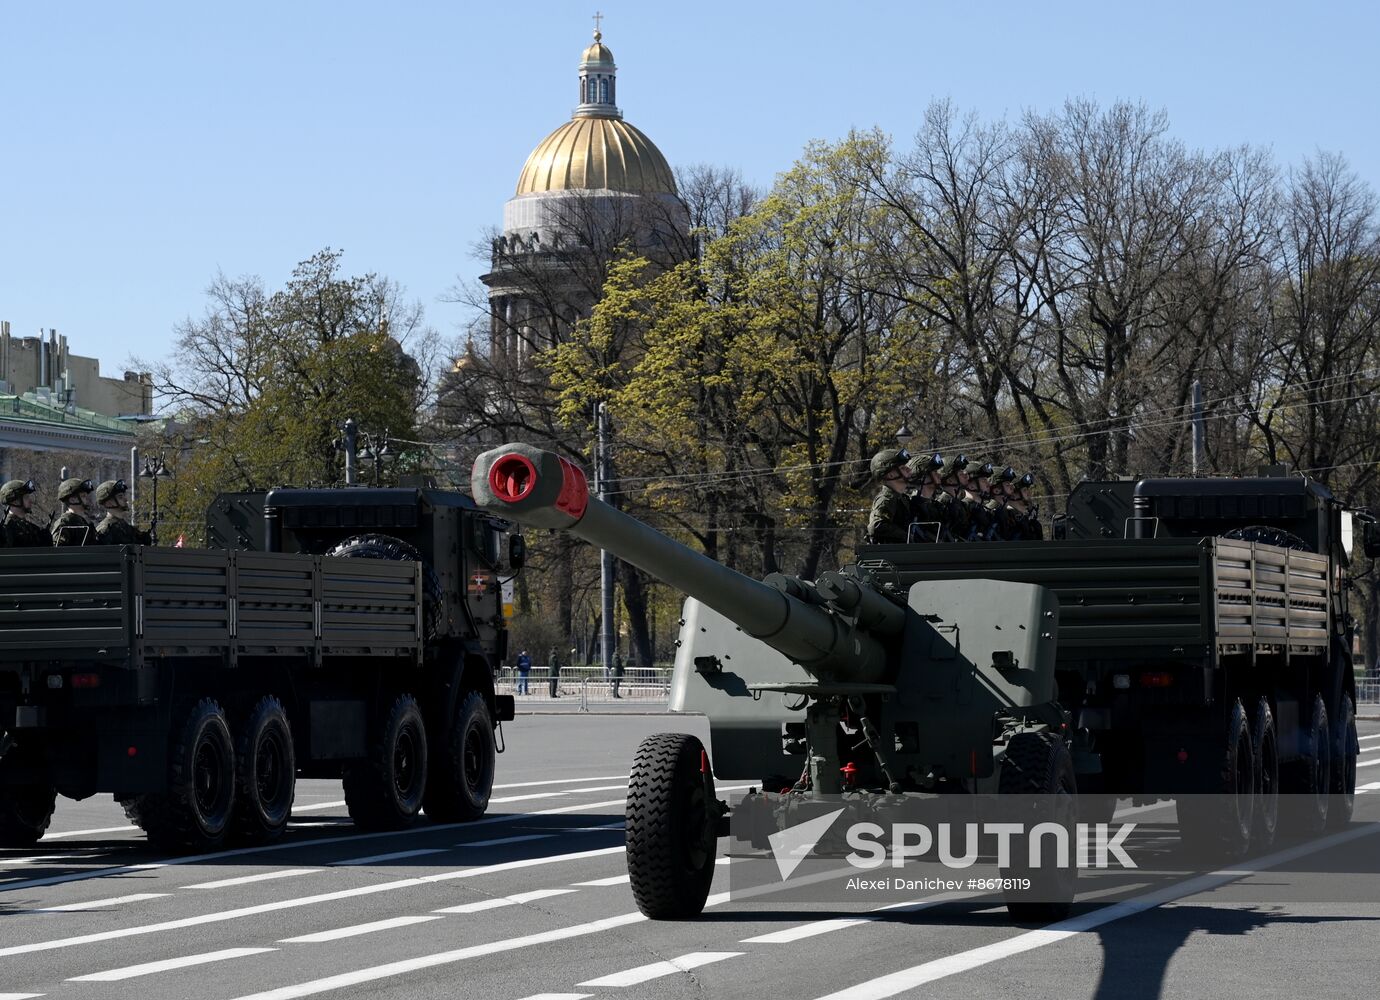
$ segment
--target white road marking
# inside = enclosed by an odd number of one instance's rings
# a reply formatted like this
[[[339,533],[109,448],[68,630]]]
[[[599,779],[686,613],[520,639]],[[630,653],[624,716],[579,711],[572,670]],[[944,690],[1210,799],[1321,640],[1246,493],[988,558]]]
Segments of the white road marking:
[[[620,846],[559,855],[515,860],[381,883],[216,912],[152,924],[131,926],[102,932],[0,948],[0,957],[46,951],[227,921],[272,912],[460,879],[474,878],[496,873],[569,861],[576,861],[624,852],[626,847]]]
[[[1380,765],[1380,758],[1376,758],[1376,759],[1359,762],[1355,765],[1359,768]]]
[[[523,998],[521,1000],[586,1000],[594,994],[574,993],[543,993]],[[0,995],[0,1000],[4,1000],[4,995]],[[39,996],[37,995],[23,995],[26,996]]]
[[[224,888],[319,872],[325,870],[320,868],[298,868],[296,869],[282,869],[254,875],[244,876],[182,886],[183,889],[211,889]]]
[[[1380,790],[1380,782],[1373,782],[1360,786],[1356,789],[1357,793],[1363,793]]]
[[[563,797],[579,793],[586,793],[612,791],[626,789],[626,783],[583,788],[567,789],[494,798],[489,799],[491,803],[505,804],[513,802],[555,797]]]
[[[291,986],[282,987],[257,994],[241,997],[236,1000],[290,1000],[406,974],[412,972],[461,962],[469,959],[524,949],[543,944],[586,936],[642,922],[648,919],[639,912],[634,911],[586,923],[497,941],[362,969]],[[728,900],[728,893],[710,895],[705,907],[720,905]]]
[[[632,986],[742,955],[744,952],[697,952],[687,954],[667,961],[657,962],[575,984],[580,987],[615,988]]]
[[[453,847],[460,848],[490,847],[553,838],[555,834],[532,834],[486,840],[456,843]]]
[[[630,883],[630,875],[624,874],[622,875],[573,883],[573,885],[581,887],[602,887]]]
[[[417,915],[392,918],[319,932],[281,940],[277,943],[318,943],[327,942],[440,919],[441,917],[429,915]]]
[[[118,897],[18,911],[18,913],[43,913],[87,911],[151,899],[167,897],[168,893],[140,893]]]
[[[437,854],[446,853],[448,849],[442,848],[427,848],[381,854],[361,857],[332,862],[332,866],[358,866]]]
[[[1380,833],[1380,824],[1368,823],[1350,830],[1268,855],[1231,869],[1226,869],[1193,878],[1138,897],[1123,901],[991,944],[930,961],[833,992],[818,1000],[881,1000],[932,982],[1058,942],[1111,922],[1135,915],[1176,899],[1212,890],[1243,877],[1364,837]]]
[[[888,904],[852,918],[834,918],[816,921],[781,930],[744,939],[739,943],[752,944],[775,944],[788,943],[863,924],[885,920],[892,914],[900,912],[915,912],[963,897],[956,895],[947,897]]]
[[[323,802],[309,803],[294,805],[292,812],[293,815],[306,814],[314,810],[321,809],[344,808],[347,804],[345,800],[332,800]]]
[[[274,948],[234,948],[219,951],[158,961],[71,978],[67,982],[113,982],[188,967],[207,964],[219,961],[276,951]]]
[[[626,782],[628,775],[606,776],[578,778],[555,779],[492,785],[493,789],[497,790],[565,784],[586,783],[604,781],[621,781]]]
[[[296,841],[284,840],[273,844],[227,850],[207,854],[169,858],[141,864],[116,866],[104,869],[24,880],[0,886],[0,893],[16,890],[141,872],[179,865],[200,864],[227,858],[378,839],[432,833],[448,830],[471,829],[481,826],[525,820],[533,817],[574,813],[626,804],[626,798],[620,798],[527,812],[499,814],[464,823],[425,825],[402,831],[384,831]],[[716,786],[719,791],[741,790],[753,786],[749,784]]]
[[[479,912],[514,905],[523,905],[530,902],[575,892],[575,889],[546,889],[526,892],[503,897],[482,900],[431,911],[438,914],[462,914]]]
[[[1359,742],[1364,742],[1372,740],[1380,740],[1380,733],[1367,735],[1358,737]]]
[[[134,831],[139,827],[132,825],[114,827],[98,828],[50,833],[46,833],[42,839],[44,843],[55,840],[72,838],[84,836]],[[7,995],[0,994],[0,999]]]
[[[35,1000],[46,995],[41,993],[0,993],[0,1000]],[[571,995],[572,997],[577,996],[590,996],[588,995]],[[536,1000],[536,998],[529,998],[529,1000]]]

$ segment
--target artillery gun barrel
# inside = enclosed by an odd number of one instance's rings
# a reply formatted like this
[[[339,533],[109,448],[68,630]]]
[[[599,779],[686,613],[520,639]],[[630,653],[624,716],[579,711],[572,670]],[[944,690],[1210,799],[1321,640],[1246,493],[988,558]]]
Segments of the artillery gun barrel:
[[[823,681],[877,682],[886,673],[888,656],[878,639],[824,608],[810,605],[788,593],[735,572],[589,495],[587,479],[581,469],[556,454],[515,442],[483,453],[473,463],[471,493],[480,507],[527,526],[565,531],[609,552],[691,596],[738,624],[745,632],[779,651]]]

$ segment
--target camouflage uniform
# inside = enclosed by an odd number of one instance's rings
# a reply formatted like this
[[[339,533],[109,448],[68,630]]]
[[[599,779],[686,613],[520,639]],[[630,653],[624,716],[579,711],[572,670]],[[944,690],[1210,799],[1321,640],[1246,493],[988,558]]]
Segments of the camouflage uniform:
[[[106,508],[107,512],[104,518],[96,525],[95,530],[99,543],[119,545],[125,544],[146,545],[153,544],[149,532],[141,530],[116,515],[113,510]],[[124,509],[123,497],[127,492],[127,486],[123,480],[110,480],[102,483],[96,490],[95,499],[102,507],[113,500],[119,505],[119,509]]]
[[[865,537],[872,543],[893,543],[906,541],[911,517],[909,498],[904,491],[896,491],[883,481],[872,503]],[[903,449],[888,448],[878,452],[871,458],[870,469],[873,479],[881,481],[894,472],[904,470],[910,457]]]
[[[14,480],[5,483],[0,489],[0,504],[6,508],[0,527],[0,545],[11,547],[49,547],[52,541],[43,529],[29,520],[21,510],[24,497],[37,491],[33,481]]]
[[[92,521],[81,511],[67,509],[54,521],[50,529],[52,545],[61,547],[97,544]],[[88,504],[80,498],[93,492],[95,487],[87,480],[72,478],[65,481],[60,485],[58,499],[68,505],[74,498],[84,509]]]

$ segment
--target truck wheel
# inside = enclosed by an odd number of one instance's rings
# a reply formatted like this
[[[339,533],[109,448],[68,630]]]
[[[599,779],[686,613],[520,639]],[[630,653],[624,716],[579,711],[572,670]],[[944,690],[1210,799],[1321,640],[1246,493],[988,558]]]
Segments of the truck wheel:
[[[1257,782],[1255,771],[1255,748],[1246,712],[1239,699],[1232,706],[1225,729],[1221,756],[1210,762],[1212,772],[1208,784],[1199,793],[1180,797],[1176,802],[1181,840],[1191,851],[1204,853],[1213,860],[1238,858],[1249,850],[1253,830]]]
[[[1284,803],[1289,830],[1307,835],[1317,834],[1326,827],[1328,820],[1331,773],[1331,739],[1329,722],[1325,702],[1320,694],[1315,696],[1310,721],[1307,729],[1308,753],[1291,767]]]
[[[1337,722],[1338,733],[1337,740],[1333,747],[1330,788],[1331,800],[1328,806],[1328,826],[1344,827],[1352,821],[1355,797],[1357,756],[1359,747],[1354,704],[1350,696],[1344,693]]]
[[[143,829],[151,842],[163,848],[204,850],[217,848],[223,843],[231,820],[235,798],[235,773],[234,746],[224,712],[217,700],[205,697],[185,711],[174,731],[174,741],[169,752],[166,791],[140,795],[123,802],[127,816]]]
[[[438,822],[465,822],[482,816],[487,808],[496,768],[496,749],[492,719],[485,696],[480,691],[470,691],[462,698],[436,752],[423,799],[423,807],[430,818]]]
[[[713,778],[702,743],[693,735],[672,733],[649,736],[638,747],[629,778],[626,817],[627,860],[632,891],[640,912],[652,919],[676,919],[697,916],[703,909],[712,879],[717,848]]]
[[[268,696],[259,700],[239,728],[239,735],[236,745],[236,790],[237,800],[233,822],[235,838],[248,843],[264,843],[278,838],[285,830],[290,817],[295,793],[295,755],[289,720],[281,703],[276,697]]]
[[[1257,706],[1252,733],[1256,787],[1255,823],[1252,842],[1257,850],[1268,850],[1273,844],[1276,836],[1279,818],[1279,769],[1277,736],[1272,713],[1268,699],[1262,695]]]
[[[1031,796],[1031,822],[1056,822],[1069,828],[1071,847],[1076,834],[1077,802],[1076,779],[1071,755],[1063,738],[1048,732],[1017,733],[1007,745],[998,776],[999,795]],[[1010,917],[1019,922],[1049,922],[1063,919],[1069,912],[1074,896],[1077,873],[1076,865],[1029,866],[1026,842],[1018,837],[1012,840],[1013,863],[1018,857],[1025,860],[1001,871],[1002,878],[1030,880],[1030,888],[1005,890],[1004,895]]]
[[[433,639],[437,633],[444,607],[444,593],[438,576],[416,548],[401,539],[386,534],[367,534],[349,538],[339,543],[327,551],[324,555],[348,558],[366,558],[417,562],[422,564],[423,608],[424,638]]]
[[[420,810],[427,781],[427,751],[426,734],[421,712],[414,697],[405,693],[396,698],[379,722],[376,739],[368,759],[349,764],[343,772],[343,785],[348,811],[356,826],[363,830],[394,830],[406,828],[414,822]]]
[[[0,847],[28,847],[40,840],[48,827],[55,809],[56,790],[52,785],[26,784],[16,786],[0,787]]]

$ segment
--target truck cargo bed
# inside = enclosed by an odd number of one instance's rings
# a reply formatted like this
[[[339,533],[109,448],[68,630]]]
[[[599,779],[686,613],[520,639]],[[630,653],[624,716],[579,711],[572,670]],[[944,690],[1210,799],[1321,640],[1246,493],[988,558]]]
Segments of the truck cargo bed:
[[[422,642],[421,571],[417,563],[290,554],[159,548],[93,547],[0,552],[0,662],[58,659],[126,660],[154,656],[213,656],[232,663],[241,656],[296,656],[319,661],[322,656],[347,654],[419,656]]]
[[[859,564],[876,570],[880,581],[909,586],[920,581],[984,578],[1045,585],[1055,591],[1060,601],[1059,647],[1061,660],[1146,655],[1196,656],[1248,652],[1314,653],[1327,649],[1329,583],[1325,556],[1258,543],[1210,537],[1198,539],[1172,539],[875,545],[859,549]]]

